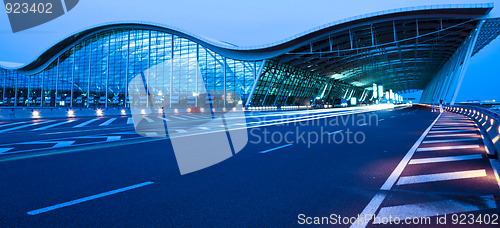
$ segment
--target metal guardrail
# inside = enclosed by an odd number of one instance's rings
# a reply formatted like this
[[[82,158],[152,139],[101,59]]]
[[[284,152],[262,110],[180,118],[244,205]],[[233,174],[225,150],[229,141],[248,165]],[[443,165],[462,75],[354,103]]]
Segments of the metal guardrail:
[[[475,121],[477,125],[481,128],[481,132],[486,142],[491,144],[486,146],[488,154],[494,156],[498,156],[500,149],[500,114],[491,110],[484,108],[476,106],[471,106],[459,105],[457,106],[449,106],[443,107],[446,111],[463,115],[468,117]]]

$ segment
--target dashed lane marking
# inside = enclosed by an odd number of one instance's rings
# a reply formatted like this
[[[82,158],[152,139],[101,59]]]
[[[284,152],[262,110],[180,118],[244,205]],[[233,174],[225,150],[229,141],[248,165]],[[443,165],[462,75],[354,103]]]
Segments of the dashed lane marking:
[[[259,153],[263,154],[273,151],[284,148],[290,146],[294,145],[292,144],[286,144],[281,146],[280,146],[270,149],[262,151]]]

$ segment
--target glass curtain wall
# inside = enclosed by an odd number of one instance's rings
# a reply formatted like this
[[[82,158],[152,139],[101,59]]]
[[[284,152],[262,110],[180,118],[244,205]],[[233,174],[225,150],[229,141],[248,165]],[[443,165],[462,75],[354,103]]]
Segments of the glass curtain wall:
[[[114,29],[91,35],[72,46],[56,58],[43,70],[33,75],[22,75],[12,70],[0,69],[0,104],[4,106],[82,107],[128,107],[133,102],[163,104],[162,106],[171,108],[206,107],[210,106],[225,107],[234,103],[245,104],[254,85],[257,70],[262,61],[243,61],[226,58],[197,43],[176,35],[159,31],[134,29]],[[145,94],[135,99],[128,98],[127,84],[135,77],[143,77],[149,88],[149,92],[154,94],[153,99]]]

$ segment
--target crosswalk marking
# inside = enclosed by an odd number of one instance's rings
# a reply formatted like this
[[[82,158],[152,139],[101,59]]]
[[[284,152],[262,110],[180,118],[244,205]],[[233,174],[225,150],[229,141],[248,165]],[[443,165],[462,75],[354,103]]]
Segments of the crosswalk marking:
[[[162,117],[159,117],[159,118],[164,120],[165,121],[172,121],[170,119]]]
[[[476,199],[473,198],[469,200],[448,200],[414,204],[410,204],[386,207],[381,208],[379,213],[378,213],[377,217],[382,218],[389,218],[389,217],[402,219],[407,218],[426,217],[437,216],[447,214],[454,214],[489,209],[493,209],[497,208],[493,195],[486,196],[480,197]],[[374,220],[374,224],[378,224],[382,222],[381,220]]]
[[[413,184],[422,183],[442,181],[462,179],[482,177],[486,177],[486,173],[484,169],[480,169],[482,170],[474,170],[466,171],[452,172],[432,174],[422,175],[410,176],[400,177],[399,182],[398,180],[397,185]]]
[[[34,130],[34,131],[39,130],[44,130],[54,127],[69,123],[76,121],[75,119],[71,119],[71,120],[66,121],[50,125],[42,127],[35,129]]]
[[[478,145],[459,145],[457,146],[443,146],[435,147],[419,148],[418,147],[417,152],[431,151],[446,150],[464,149],[469,149],[480,148],[480,146]]]
[[[188,131],[181,129],[180,129],[175,130],[179,133],[184,133]]]
[[[177,119],[186,120],[188,119],[182,118],[184,117],[174,116],[170,116]]]
[[[47,120],[49,121],[38,122],[25,125],[14,127],[6,129],[0,130],[0,134],[1,133],[9,131],[16,130],[23,128],[34,126],[41,124],[53,122],[56,120]]]
[[[13,148],[0,148],[0,154],[1,154],[10,150],[15,149]]]
[[[116,141],[121,139],[121,136],[83,136],[79,137],[76,138],[106,138],[107,143],[108,142],[111,141]]]
[[[144,116],[143,118],[149,122],[154,122],[151,118]]]
[[[17,122],[6,124],[0,125],[0,127],[4,127],[20,124],[25,123],[27,122],[22,121],[24,122]]]
[[[130,116],[127,120],[127,124],[133,124],[133,118],[131,117]]]
[[[204,130],[209,130],[209,128],[205,127],[198,127],[199,129]]]
[[[468,155],[454,156],[440,157],[426,158],[414,159],[410,160],[409,164],[423,164],[441,162],[460,161],[465,160],[482,159],[482,156],[479,154],[475,154],[473,155]]]
[[[476,131],[479,129],[473,129],[469,130],[436,130],[428,132],[430,133],[435,133],[433,134],[440,133],[452,133],[457,132],[455,133],[462,132],[467,132]]]
[[[75,126],[72,127],[75,128],[83,127],[89,124],[98,120],[99,119],[93,119],[89,120],[80,124],[79,124]]]
[[[480,135],[476,134],[465,134],[461,133],[463,134],[452,134],[436,135],[428,135],[425,137],[477,137]]]
[[[467,127],[443,127],[439,128],[435,128],[432,130],[477,130],[477,128]]]
[[[439,140],[433,140],[423,141],[422,143],[426,144],[431,143],[443,143],[452,142],[469,141],[474,141],[479,139],[477,138],[465,138],[461,139],[455,139]]]
[[[110,118],[110,119],[99,125],[100,126],[106,126],[110,124],[118,118]]]

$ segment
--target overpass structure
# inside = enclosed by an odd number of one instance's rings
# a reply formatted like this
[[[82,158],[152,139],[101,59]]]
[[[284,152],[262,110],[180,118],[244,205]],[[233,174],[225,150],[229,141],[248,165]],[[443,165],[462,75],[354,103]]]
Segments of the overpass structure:
[[[335,98],[349,99],[355,97],[362,102],[373,103],[390,90],[399,94],[423,90],[421,103],[432,103],[442,100],[448,103],[454,103],[470,58],[477,53],[500,34],[500,19],[487,16],[494,4],[453,4],[403,8],[362,15],[330,23],[273,44],[253,47],[240,47],[215,41],[164,25],[140,22],[120,22],[101,25],[86,29],[62,40],[45,51],[35,60],[21,67],[0,67],[0,103],[5,106],[52,107],[129,107],[131,102],[141,102],[149,100],[166,108],[184,108],[188,106],[204,106],[208,104],[224,108],[229,104],[225,98],[213,103],[218,97],[225,97],[229,94],[247,107],[264,106],[296,106],[307,105],[311,99],[320,98],[330,105]],[[156,85],[143,97],[131,100],[127,87],[130,81],[143,72],[147,83]],[[374,89],[379,89],[382,84],[384,90],[374,93]]]

